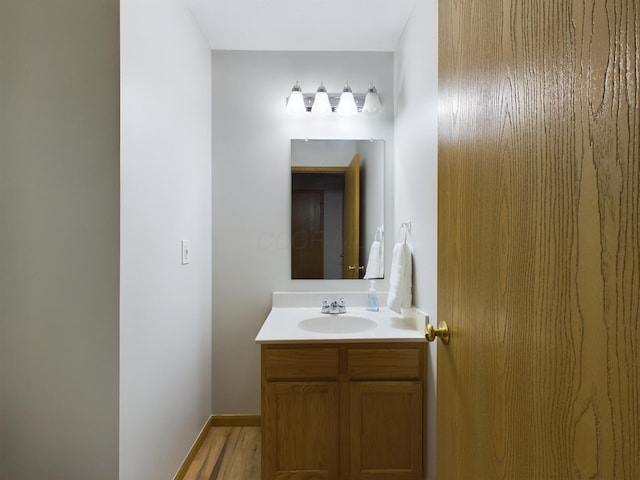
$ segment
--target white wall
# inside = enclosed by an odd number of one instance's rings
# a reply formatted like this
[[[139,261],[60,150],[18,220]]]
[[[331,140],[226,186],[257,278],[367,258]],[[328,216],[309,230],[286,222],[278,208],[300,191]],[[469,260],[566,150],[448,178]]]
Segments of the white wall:
[[[415,8],[396,49],[395,64],[396,97],[395,140],[395,187],[394,208],[397,233],[400,222],[412,221],[409,243],[414,257],[414,305],[430,314],[431,323],[437,324],[437,112],[437,58],[438,40],[437,36],[438,14],[436,0],[418,0]],[[435,479],[435,437],[436,401],[435,393],[436,371],[436,343],[430,344],[427,395],[427,478]]]
[[[112,480],[118,476],[118,327],[119,177],[119,77],[118,0],[59,0],[52,2],[29,0],[1,0],[0,5],[0,478],[9,480],[56,479]]]
[[[181,0],[121,0],[121,68],[122,72],[121,119],[121,293],[120,374],[120,480],[151,480],[172,478],[211,411],[211,167],[211,97],[211,66],[210,49]],[[181,239],[191,240],[191,264],[181,266]]]
[[[259,348],[253,341],[270,308],[272,291],[302,291],[351,290],[366,291],[369,282],[353,280],[290,280],[290,140],[305,138],[386,139],[387,178],[392,182],[393,122],[393,53],[264,52],[213,51],[213,58],[213,277],[213,414],[260,414],[260,367]],[[370,80],[375,84],[383,102],[383,111],[371,116],[317,118],[311,115],[299,117],[288,115],[285,110],[285,100],[296,80],[306,92],[313,92],[322,80],[329,91],[340,91],[345,81],[349,81],[354,91],[364,92]],[[392,220],[391,201],[385,212],[387,222]]]
[[[381,169],[375,168],[379,152],[379,147],[376,142],[360,141],[357,145],[357,150],[360,154],[361,166],[365,181],[361,186],[362,190],[361,194],[363,198],[361,209],[362,235],[360,239],[361,244],[361,248],[364,253],[363,265],[367,265],[370,247],[375,238],[378,227],[385,227],[379,215],[381,202],[385,191],[385,182],[384,173]],[[385,246],[390,249],[392,245],[388,242]],[[388,278],[389,272],[387,267],[387,276]],[[390,220],[389,225],[394,224]]]

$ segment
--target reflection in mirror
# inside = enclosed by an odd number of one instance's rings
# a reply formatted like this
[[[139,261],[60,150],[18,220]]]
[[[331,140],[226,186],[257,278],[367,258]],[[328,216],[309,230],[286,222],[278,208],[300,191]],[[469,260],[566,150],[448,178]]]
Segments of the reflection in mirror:
[[[291,224],[291,243],[292,279],[343,279],[384,278],[384,140],[291,140],[291,183],[292,187]]]

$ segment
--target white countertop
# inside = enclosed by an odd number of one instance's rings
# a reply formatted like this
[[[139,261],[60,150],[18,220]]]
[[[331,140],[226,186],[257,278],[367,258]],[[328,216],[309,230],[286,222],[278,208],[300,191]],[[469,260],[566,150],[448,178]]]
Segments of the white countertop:
[[[294,295],[293,300],[288,302],[284,294],[276,292],[274,296],[273,308],[267,317],[255,340],[258,343],[307,343],[342,342],[426,342],[424,332],[427,319],[424,313],[414,309],[403,310],[401,315],[394,312],[385,307],[381,307],[379,312],[367,311],[363,305],[350,306],[349,300],[357,301],[359,297],[343,293],[331,294],[320,294],[314,293]],[[321,317],[318,321],[323,321],[325,315],[329,332],[332,322],[340,323],[342,317],[347,321],[347,317],[358,317],[368,319],[376,323],[371,328],[355,332],[337,333],[321,333],[300,328],[299,323],[305,319]],[[321,314],[320,302],[323,296],[333,299],[335,295],[347,299],[347,314]],[[314,301],[315,306],[304,306],[307,302],[302,301],[303,297]]]

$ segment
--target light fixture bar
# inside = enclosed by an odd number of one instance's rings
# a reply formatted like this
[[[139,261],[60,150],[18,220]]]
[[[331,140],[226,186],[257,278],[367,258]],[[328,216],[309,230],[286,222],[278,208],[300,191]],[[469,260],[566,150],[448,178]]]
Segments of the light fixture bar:
[[[311,112],[312,107],[315,96],[315,93],[302,93],[305,107],[307,112]],[[328,93],[329,101],[331,106],[332,112],[336,112],[340,99],[341,92],[337,93]],[[358,111],[361,112],[366,98],[366,93],[353,93],[354,98]],[[287,97],[286,102],[289,102],[289,97]]]
[[[303,93],[301,87],[297,81],[286,100],[286,106],[287,112],[294,114],[299,113],[310,112],[316,115],[324,114],[335,112],[341,115],[351,115],[361,111],[368,115],[379,111],[382,106],[376,89],[372,83],[369,83],[369,87],[365,93],[353,93],[351,88],[348,83],[345,83],[342,92],[336,93],[329,93],[322,81],[316,92],[312,93]]]

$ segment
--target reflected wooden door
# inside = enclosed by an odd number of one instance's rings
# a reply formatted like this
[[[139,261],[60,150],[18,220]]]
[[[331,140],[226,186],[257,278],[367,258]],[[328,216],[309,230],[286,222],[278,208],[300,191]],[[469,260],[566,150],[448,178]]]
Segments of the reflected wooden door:
[[[292,279],[316,279],[324,277],[324,192],[312,190],[293,190],[291,231],[292,235],[291,253]]]
[[[437,467],[439,480],[498,479],[640,478],[640,124],[638,60],[639,6],[634,0],[458,2],[439,2],[439,188],[438,319],[447,321],[452,333],[450,345],[438,344],[438,374]]]
[[[343,221],[343,278],[346,279],[360,278],[361,267],[359,251],[360,245],[360,161],[359,154],[355,154],[345,172],[344,204]]]

